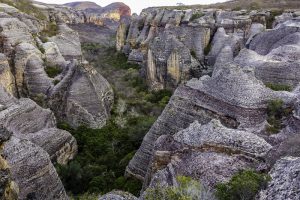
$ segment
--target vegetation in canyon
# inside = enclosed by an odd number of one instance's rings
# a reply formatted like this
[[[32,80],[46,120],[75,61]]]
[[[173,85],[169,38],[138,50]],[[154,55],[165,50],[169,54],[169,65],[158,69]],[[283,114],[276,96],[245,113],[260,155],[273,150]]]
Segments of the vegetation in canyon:
[[[184,176],[179,176],[176,178],[178,183],[178,187],[171,186],[165,187],[160,187],[158,186],[154,188],[148,188],[146,191],[145,199],[148,200],[191,200],[195,199],[208,200],[214,200],[215,198],[212,192],[206,189],[202,184],[197,181],[192,179],[192,178]]]
[[[114,89],[115,97],[115,103],[110,120],[105,127],[98,129],[92,129],[82,126],[77,129],[73,129],[65,123],[60,123],[59,128],[69,131],[76,139],[78,143],[78,155],[67,166],[57,165],[57,169],[67,191],[74,195],[74,199],[91,198],[92,194],[103,194],[115,189],[123,190],[138,195],[142,185],[139,181],[129,178],[124,177],[124,172],[128,163],[140,145],[144,136],[159,115],[173,93],[169,90],[153,91],[149,91],[144,80],[139,75],[139,65],[127,63],[126,55],[115,52],[114,49],[101,46],[97,44],[83,44],[83,49],[86,57],[96,68],[110,82]]]

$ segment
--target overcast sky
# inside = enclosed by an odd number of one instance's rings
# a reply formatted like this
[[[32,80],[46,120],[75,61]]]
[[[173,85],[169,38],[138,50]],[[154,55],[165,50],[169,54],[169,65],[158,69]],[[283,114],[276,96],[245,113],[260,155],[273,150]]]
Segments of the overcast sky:
[[[140,11],[144,8],[156,6],[175,6],[177,2],[178,3],[183,3],[187,5],[196,4],[207,4],[227,1],[225,0],[88,0],[91,1],[96,2],[97,4],[101,6],[105,6],[116,1],[123,2],[128,5],[131,9],[133,13],[140,13]],[[80,0],[36,0],[38,1],[48,3],[59,4],[57,3],[62,4],[75,1],[82,1]]]

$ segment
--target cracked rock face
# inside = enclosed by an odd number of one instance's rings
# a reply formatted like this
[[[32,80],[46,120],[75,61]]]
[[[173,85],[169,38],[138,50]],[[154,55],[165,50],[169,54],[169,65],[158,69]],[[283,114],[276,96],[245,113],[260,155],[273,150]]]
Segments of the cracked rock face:
[[[300,175],[300,166],[299,161],[300,163],[300,158],[298,157],[284,157],[276,162],[276,163],[269,173],[272,179],[268,184],[268,187],[264,190],[260,192],[259,197],[258,199],[263,200],[281,199],[285,199],[296,200],[300,198],[300,191],[299,187]]]
[[[32,30],[28,25],[9,13],[9,17],[0,18],[0,25],[1,29],[0,36],[3,48],[2,64],[0,76],[1,76],[1,85],[10,93],[18,97],[29,97],[33,99],[41,105],[50,107],[58,118],[66,121],[74,127],[81,125],[97,128],[104,126],[110,115],[113,99],[113,91],[107,81],[90,66],[83,65],[80,39],[77,32],[69,28],[66,24],[58,23],[58,34],[48,39],[51,42],[42,43],[38,34],[32,35]],[[46,73],[47,69],[53,67],[58,68],[61,72],[52,77]],[[73,61],[73,59],[79,59],[79,61]],[[91,98],[86,99],[87,95]]]
[[[154,150],[151,162],[148,169],[144,187],[154,187],[158,184],[167,185],[171,186],[176,185],[176,177],[180,175],[192,177],[208,187],[213,188],[217,183],[229,181],[232,176],[240,170],[244,169],[255,168],[264,164],[261,159],[269,152],[272,146],[263,139],[250,132],[227,128],[220,123],[220,121],[213,119],[208,124],[202,125],[197,122],[192,123],[189,127],[171,136],[164,135],[158,138],[155,144]]]
[[[51,161],[65,164],[77,154],[77,144],[74,138],[67,132],[56,128],[56,121],[53,113],[49,110],[44,109],[40,107],[30,99],[22,99],[18,100],[6,92],[3,87],[0,87],[0,103],[2,107],[0,114],[0,123],[6,130],[12,133],[12,137],[4,144],[4,154],[8,164],[11,169],[12,179],[17,185],[19,189],[19,199],[37,198],[38,199],[68,199],[62,184]]]
[[[266,13],[248,13],[245,11],[224,11],[216,9],[199,9],[177,10],[158,8],[149,8],[142,11],[139,16],[133,15],[127,30],[127,24],[121,23],[118,29],[116,46],[118,50],[123,52],[129,56],[129,61],[138,63],[146,73],[148,84],[152,89],[168,88],[175,89],[179,84],[183,84],[192,77],[197,78],[206,74],[211,74],[212,69],[223,48],[230,46],[234,57],[238,55],[239,51],[243,48],[247,41],[256,34],[264,30]],[[182,49],[174,56],[174,48]],[[124,33],[128,32],[126,40],[124,38]],[[172,69],[170,74],[169,69]]]
[[[54,162],[58,162],[62,164],[66,163],[74,157],[77,152],[77,144],[74,138],[67,132],[56,128],[56,120],[53,113],[49,110],[44,109],[39,106],[30,99],[22,99],[18,100],[12,97],[4,91],[5,90],[1,86],[0,89],[1,98],[0,103],[5,107],[0,113],[0,121],[3,125],[8,131],[12,132],[15,137],[29,140],[36,145],[42,147],[50,156]]]
[[[256,79],[251,71],[244,71],[238,66],[229,62],[215,72],[212,77],[203,77],[199,80],[195,79],[191,80],[184,86],[178,87],[169,103],[161,115],[151,128],[145,137],[141,146],[127,167],[127,172],[141,179],[145,177],[150,158],[153,152],[153,146],[155,142],[160,135],[172,135],[187,127],[196,120],[201,124],[205,124],[214,119],[218,119],[228,127],[242,128],[252,130],[258,130],[265,124],[267,102],[272,99],[280,98],[290,103],[294,99],[294,95],[283,93],[276,93],[265,87],[262,82]]]
[[[4,150],[4,154],[8,161],[8,163],[11,167],[12,178],[17,184],[20,189],[18,199],[50,199],[68,199],[67,195],[61,182],[49,157],[48,153],[38,146],[34,144],[27,140],[21,139],[13,136],[5,145]]]
[[[300,34],[299,29],[293,26],[285,27],[278,28],[271,31],[261,33],[255,36],[253,40],[250,43],[250,49],[243,49],[239,55],[235,58],[235,62],[245,67],[250,67],[255,70],[255,75],[258,79],[263,81],[264,83],[281,84],[288,85],[294,88],[299,84],[300,78],[300,70],[299,72],[300,64],[299,60],[300,54]]]

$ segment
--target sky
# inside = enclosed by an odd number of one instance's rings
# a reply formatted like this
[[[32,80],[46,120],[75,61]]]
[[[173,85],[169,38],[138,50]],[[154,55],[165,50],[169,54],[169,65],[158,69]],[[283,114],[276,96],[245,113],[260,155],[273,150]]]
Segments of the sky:
[[[212,3],[223,2],[227,0],[86,0],[88,1],[92,1],[103,7],[111,3],[118,1],[118,2],[122,2],[126,4],[131,8],[133,14],[134,13],[140,13],[142,9],[149,7],[160,6],[174,6],[178,3],[182,3],[186,5],[201,4],[208,4]],[[70,2],[79,1],[86,1],[84,0],[36,0],[38,1],[46,3],[58,4],[62,4]]]

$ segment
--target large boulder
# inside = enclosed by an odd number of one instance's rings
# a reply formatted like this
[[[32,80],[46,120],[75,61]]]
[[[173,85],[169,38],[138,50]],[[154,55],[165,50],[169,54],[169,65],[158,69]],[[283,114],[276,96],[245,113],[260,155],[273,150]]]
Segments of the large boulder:
[[[244,67],[250,67],[254,69],[256,77],[261,80],[265,83],[280,84],[288,85],[294,88],[299,84],[300,78],[300,33],[297,27],[291,26],[286,26],[269,31],[261,33],[256,35],[252,40],[249,45],[251,49],[243,49],[239,55],[234,61]]]
[[[12,138],[5,144],[4,149],[4,154],[7,160],[9,165],[11,166],[12,180],[15,181],[19,188],[19,194],[18,199],[43,199],[48,200],[57,199],[64,200],[68,199],[67,195],[62,184],[50,159],[48,153],[38,146],[34,144],[27,140],[22,139],[12,136]]]
[[[78,33],[70,28],[65,24],[59,24],[58,27],[58,33],[57,35],[50,38],[49,41],[53,42],[57,45],[60,52],[63,57],[67,60],[77,59],[81,60],[82,58],[81,45]]]

